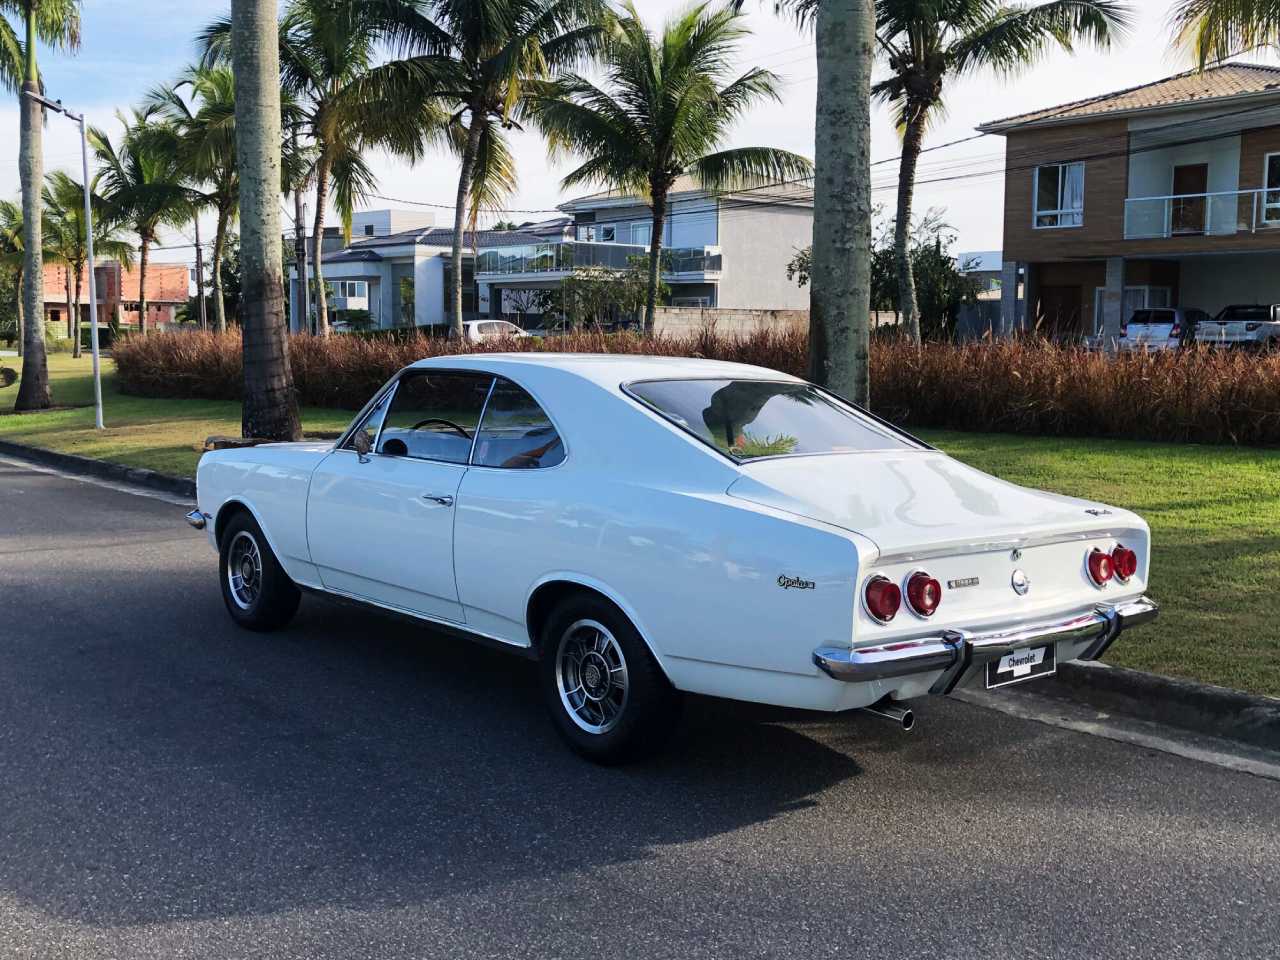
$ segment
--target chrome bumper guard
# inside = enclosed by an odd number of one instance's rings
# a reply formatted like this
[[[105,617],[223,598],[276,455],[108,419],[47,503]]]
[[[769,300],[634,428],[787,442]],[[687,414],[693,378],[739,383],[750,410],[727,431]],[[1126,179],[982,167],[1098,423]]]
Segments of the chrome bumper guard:
[[[985,632],[947,630],[933,636],[890,642],[878,646],[853,649],[820,646],[813,654],[814,663],[833,679],[850,682],[863,682],[937,671],[943,671],[929,691],[934,694],[949,694],[969,670],[1023,648],[1039,646],[1052,642],[1090,643],[1077,659],[1098,660],[1122,630],[1154,620],[1158,613],[1158,605],[1146,596],[1116,604],[1098,605],[1091,611],[1062,620],[1033,622],[1009,629]]]
[[[197,509],[192,511],[185,515],[186,521],[194,528],[198,530],[205,528],[209,517]]]

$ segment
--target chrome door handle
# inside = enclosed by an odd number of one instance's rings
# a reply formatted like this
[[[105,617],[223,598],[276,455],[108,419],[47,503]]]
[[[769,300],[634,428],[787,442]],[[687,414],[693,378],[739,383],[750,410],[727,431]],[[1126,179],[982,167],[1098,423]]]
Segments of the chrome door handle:
[[[422,498],[439,504],[445,506],[452,506],[454,502],[454,497],[450,495],[443,495],[423,494]]]

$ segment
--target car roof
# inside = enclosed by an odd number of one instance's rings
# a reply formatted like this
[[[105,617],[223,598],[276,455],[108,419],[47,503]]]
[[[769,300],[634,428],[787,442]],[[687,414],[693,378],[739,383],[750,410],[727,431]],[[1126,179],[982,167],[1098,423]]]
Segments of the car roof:
[[[613,389],[632,381],[663,379],[727,378],[736,379],[800,380],[790,375],[773,369],[746,364],[696,358],[616,354],[522,352],[518,353],[481,353],[441,356],[420,360],[411,365],[415,368],[445,367],[450,368],[468,367],[518,378],[521,372],[529,373],[551,370],[568,373]]]

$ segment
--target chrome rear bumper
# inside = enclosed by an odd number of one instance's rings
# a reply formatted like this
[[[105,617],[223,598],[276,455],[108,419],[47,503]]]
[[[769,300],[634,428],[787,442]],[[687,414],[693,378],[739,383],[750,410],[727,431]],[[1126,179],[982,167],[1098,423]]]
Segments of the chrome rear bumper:
[[[209,517],[197,509],[192,511],[185,515],[186,521],[193,527],[198,530],[205,528]]]
[[[1067,619],[1035,622],[1009,629],[981,632],[947,629],[937,635],[893,642],[858,649],[821,647],[814,651],[813,658],[816,665],[834,679],[850,682],[864,682],[938,671],[943,672],[929,691],[936,694],[948,694],[969,670],[1022,648],[1040,646],[1051,642],[1090,643],[1076,659],[1098,660],[1122,630],[1153,620],[1158,614],[1158,605],[1146,596],[1116,604],[1098,605],[1093,610]]]

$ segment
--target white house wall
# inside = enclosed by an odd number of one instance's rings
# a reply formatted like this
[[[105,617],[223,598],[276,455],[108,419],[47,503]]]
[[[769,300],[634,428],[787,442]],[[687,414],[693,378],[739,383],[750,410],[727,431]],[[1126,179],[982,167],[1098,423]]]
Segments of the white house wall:
[[[1280,303],[1280,254],[1257,254],[1253,255],[1211,255],[1185,258],[1180,262],[1179,283],[1179,306],[1203,309],[1212,315],[1228,304]]]
[[[444,302],[445,298],[444,283],[444,275],[445,261],[442,255],[425,256],[415,262],[414,268],[415,324],[419,326],[443,324],[445,320]]]
[[[760,309],[806,309],[809,304],[808,288],[802,288],[786,277],[786,265],[798,251],[812,243],[812,210],[807,208],[759,205],[737,206],[731,204],[721,211],[720,245],[722,252],[722,269],[717,300],[718,307]]]

